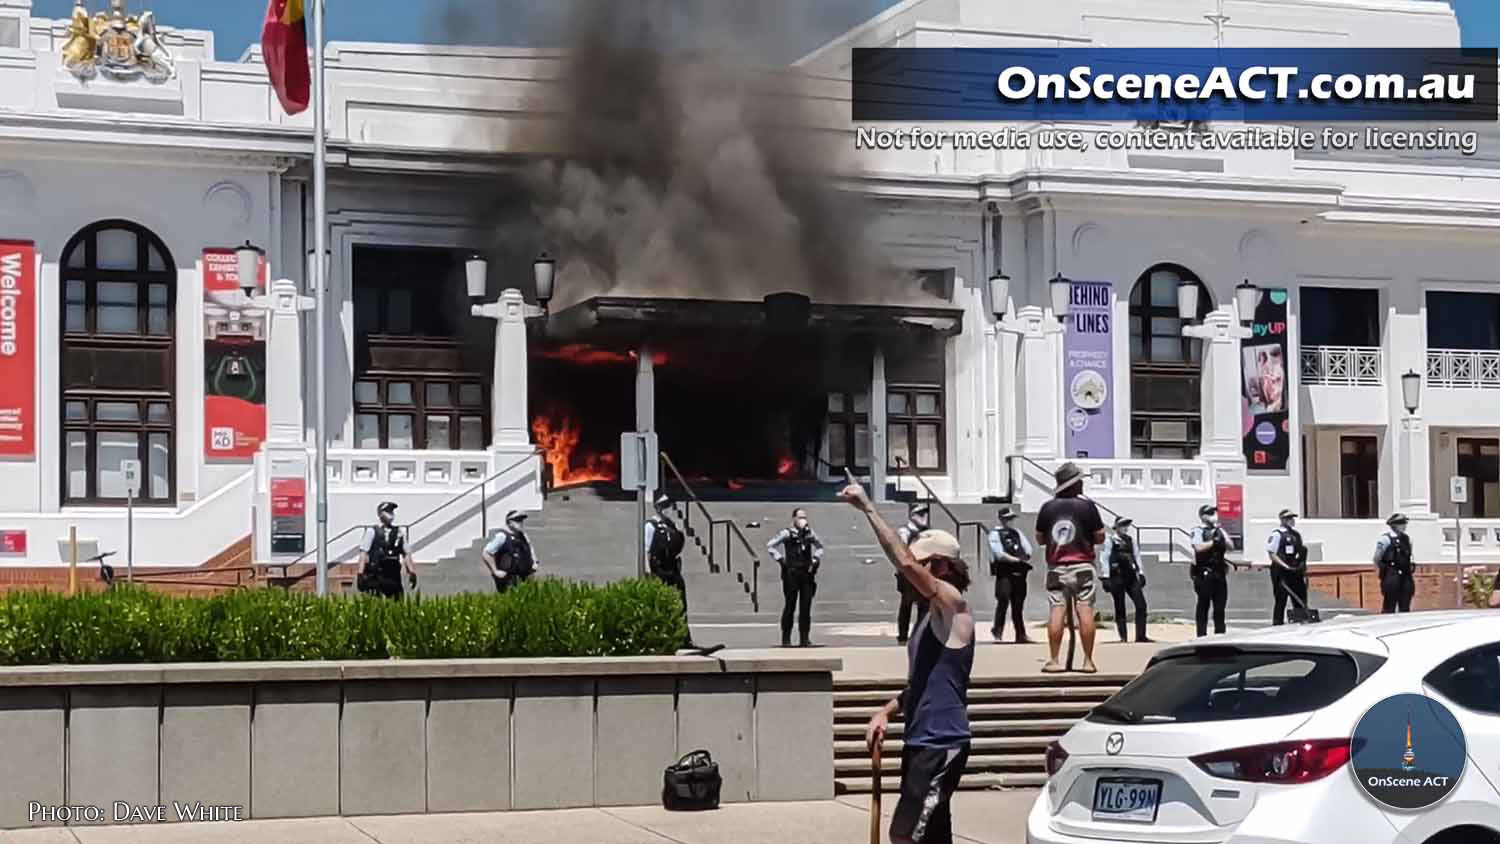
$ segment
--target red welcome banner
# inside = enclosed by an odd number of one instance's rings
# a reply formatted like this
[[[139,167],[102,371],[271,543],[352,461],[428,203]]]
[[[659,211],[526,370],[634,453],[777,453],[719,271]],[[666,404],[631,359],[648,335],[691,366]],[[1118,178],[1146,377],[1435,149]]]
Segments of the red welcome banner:
[[[35,457],[36,415],[36,248],[30,241],[0,241],[0,457]]]
[[[202,255],[205,334],[205,360],[204,439],[205,456],[212,461],[242,461],[253,458],[266,436],[266,318],[264,312],[247,309],[248,301],[240,285],[237,255],[234,249],[206,249]],[[268,277],[268,264],[262,256],[256,290],[265,290]]]

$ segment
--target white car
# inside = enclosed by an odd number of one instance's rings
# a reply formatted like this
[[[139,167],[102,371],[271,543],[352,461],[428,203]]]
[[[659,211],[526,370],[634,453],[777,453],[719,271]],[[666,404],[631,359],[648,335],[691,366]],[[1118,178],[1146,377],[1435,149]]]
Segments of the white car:
[[[1500,844],[1500,613],[1487,610],[1343,618],[1315,625],[1295,625],[1201,639],[1162,649],[1141,675],[1067,732],[1047,753],[1048,781],[1027,817],[1027,844],[1098,844],[1102,842],[1176,844]],[[1456,786],[1442,802],[1419,812],[1390,810],[1364,793],[1349,761],[1353,733],[1362,716],[1376,703],[1398,694],[1417,694],[1442,703],[1457,718],[1467,743],[1467,760]]]

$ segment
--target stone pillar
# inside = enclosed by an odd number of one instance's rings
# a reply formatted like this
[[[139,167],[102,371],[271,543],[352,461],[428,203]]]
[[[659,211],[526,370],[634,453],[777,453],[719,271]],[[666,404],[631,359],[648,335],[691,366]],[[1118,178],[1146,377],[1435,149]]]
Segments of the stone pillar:
[[[654,361],[649,347],[643,342],[637,353],[637,366],[635,384],[636,433],[651,433],[655,431],[655,400]],[[648,448],[648,452],[645,456],[648,479],[651,475],[649,467],[660,462],[659,453]],[[653,500],[657,490],[648,486],[644,493],[646,502]]]
[[[877,342],[873,351],[869,418],[871,451],[870,460],[872,493],[876,502],[888,501],[886,471],[889,451],[887,437],[887,382],[884,350]]]
[[[531,449],[528,409],[528,374],[526,320],[531,311],[519,290],[512,288],[503,291],[498,300],[492,303],[472,306],[471,313],[475,316],[496,320],[495,354],[492,386],[492,450],[512,452]]]
[[[267,438],[256,458],[256,506],[252,558],[262,561],[273,559],[272,481],[302,481],[303,502],[315,500],[317,479],[311,477],[303,412],[303,389],[301,312],[314,310],[315,299],[299,294],[297,283],[285,278],[271,283],[269,293],[256,296],[252,306],[264,312],[267,322],[266,361],[266,394]],[[302,531],[305,551],[309,549],[305,510]],[[288,550],[285,555],[297,557],[301,553]],[[292,526],[283,524],[284,532]]]
[[[1019,335],[1018,371],[1016,395],[1022,406],[1019,422],[1018,453],[1044,464],[1057,458],[1061,452],[1060,407],[1061,397],[1061,368],[1057,346],[1051,338],[1062,330],[1060,324],[1039,306],[1027,306],[1017,311],[1013,323],[1002,329]]]
[[[1420,414],[1406,414],[1403,406],[1403,417],[1399,424],[1397,453],[1400,459],[1400,464],[1397,509],[1415,521],[1435,518],[1432,506],[1430,476],[1430,442],[1428,429]]]
[[[1202,368],[1201,391],[1203,442],[1200,458],[1211,462],[1244,465],[1242,437],[1241,340],[1250,337],[1249,331],[1237,322],[1232,307],[1226,306],[1210,313],[1201,325],[1188,326],[1183,329],[1183,335],[1202,340]]]

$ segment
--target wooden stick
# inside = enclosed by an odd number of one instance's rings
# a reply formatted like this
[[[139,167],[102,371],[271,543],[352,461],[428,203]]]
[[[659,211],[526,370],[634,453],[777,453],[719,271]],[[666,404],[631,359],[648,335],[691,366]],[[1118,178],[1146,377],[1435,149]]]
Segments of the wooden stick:
[[[870,844],[880,844],[881,838],[882,813],[881,809],[882,787],[882,741],[874,745],[872,749],[872,783],[870,815],[869,840]]]

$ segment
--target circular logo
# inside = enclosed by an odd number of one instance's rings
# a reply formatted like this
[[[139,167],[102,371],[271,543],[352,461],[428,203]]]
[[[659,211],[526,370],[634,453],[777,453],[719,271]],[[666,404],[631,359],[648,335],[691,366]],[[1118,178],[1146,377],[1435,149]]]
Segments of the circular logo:
[[[1095,370],[1083,370],[1075,375],[1069,387],[1075,406],[1089,410],[1095,410],[1101,408],[1106,399],[1108,390],[1103,375]]]
[[[1077,529],[1071,520],[1064,519],[1055,523],[1051,530],[1050,535],[1054,547],[1062,547],[1072,543],[1077,534]]]
[[[1124,744],[1124,737],[1123,733],[1117,732],[1113,732],[1106,738],[1105,748],[1107,755],[1117,755],[1122,752]]]
[[[1067,422],[1069,429],[1074,432],[1080,432],[1087,428],[1089,422],[1088,413],[1081,408],[1075,407],[1068,413]]]
[[[1466,763],[1466,744],[1459,722],[1443,704],[1419,694],[1401,694],[1384,699],[1370,708],[1359,721],[1352,738],[1351,768],[1361,788],[1375,801],[1389,808],[1401,810],[1422,810],[1441,802],[1456,788]]]
[[[1265,421],[1258,424],[1255,428],[1255,435],[1258,442],[1263,445],[1270,445],[1276,440],[1276,432],[1275,428],[1269,421]]]

